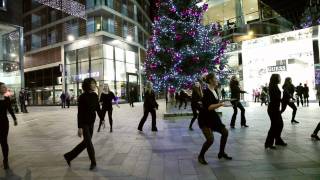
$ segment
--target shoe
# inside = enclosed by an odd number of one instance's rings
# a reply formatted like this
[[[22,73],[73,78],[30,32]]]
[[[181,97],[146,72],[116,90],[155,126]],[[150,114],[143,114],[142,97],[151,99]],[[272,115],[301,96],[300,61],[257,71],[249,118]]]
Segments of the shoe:
[[[188,128],[190,129],[188,130],[193,131],[193,128],[191,127]]]
[[[231,129],[235,129],[235,126],[230,126]]]
[[[219,153],[218,156],[219,159],[223,158],[227,160],[232,160],[232,157],[230,157],[225,153]]]
[[[265,145],[265,149],[271,149],[276,150],[276,147],[272,145]]]
[[[68,159],[66,154],[64,154],[64,158],[66,161],[69,167],[71,167],[71,161],[69,160]]]
[[[111,129],[110,127],[110,133],[114,132],[113,131],[112,127]]]
[[[94,170],[96,167],[96,163],[91,163],[90,168],[90,170]]]
[[[7,160],[3,160],[3,167],[5,170],[9,169],[9,165]]]
[[[158,131],[157,128],[152,128],[152,131],[157,132]]]
[[[143,131],[142,128],[138,127],[138,129],[141,133]]]
[[[100,132],[100,128],[98,128],[97,132]]]
[[[207,165],[208,163],[205,159],[204,157],[198,156],[198,161],[200,164]]]
[[[294,120],[291,121],[292,125],[294,123],[300,123],[298,121]]]
[[[287,146],[287,144],[288,143],[282,142],[277,143],[276,141],[275,145],[282,146]]]
[[[313,139],[320,141],[319,135],[318,137],[316,134],[312,134],[311,137]]]
[[[250,126],[246,125],[241,125],[241,127],[245,127],[245,128]]]

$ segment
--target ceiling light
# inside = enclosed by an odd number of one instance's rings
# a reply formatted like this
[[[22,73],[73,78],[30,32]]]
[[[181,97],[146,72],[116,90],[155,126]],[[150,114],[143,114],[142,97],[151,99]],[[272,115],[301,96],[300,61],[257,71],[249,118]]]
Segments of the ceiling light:
[[[67,37],[68,41],[74,41],[75,39],[76,38],[72,35],[68,35]]]

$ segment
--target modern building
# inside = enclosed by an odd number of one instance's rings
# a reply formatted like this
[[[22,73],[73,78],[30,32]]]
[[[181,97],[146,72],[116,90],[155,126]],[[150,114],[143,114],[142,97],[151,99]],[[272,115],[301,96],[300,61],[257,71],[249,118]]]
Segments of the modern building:
[[[10,93],[18,95],[18,93],[24,85],[23,76],[23,28],[20,26],[21,22],[20,18],[22,14],[22,3],[20,0],[14,1],[0,0],[0,81],[6,83],[9,88]]]
[[[142,64],[146,54],[147,43],[151,27],[151,21],[149,17],[149,10],[150,4],[148,0],[80,0],[76,2],[86,5],[86,18],[80,18],[75,15],[71,16],[70,12],[62,11],[53,8],[39,3],[39,0],[24,0],[24,10],[23,21],[25,29],[25,75],[26,85],[30,90],[32,95],[32,99],[31,103],[35,105],[48,105],[60,103],[60,94],[64,91],[68,92],[72,98],[74,104],[81,91],[81,84],[83,79],[87,77],[92,77],[96,79],[100,87],[104,84],[108,84],[111,90],[115,92],[122,100],[126,100],[128,95],[128,88],[133,86],[140,95],[142,87],[142,79],[141,74]]]

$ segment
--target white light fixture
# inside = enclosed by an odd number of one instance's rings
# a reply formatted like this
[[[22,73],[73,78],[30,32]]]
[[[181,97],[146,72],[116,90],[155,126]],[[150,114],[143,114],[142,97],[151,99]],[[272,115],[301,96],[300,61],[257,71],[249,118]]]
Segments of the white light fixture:
[[[10,57],[15,58],[17,55],[15,53],[11,53],[10,56]]]
[[[249,36],[253,36],[254,35],[254,31],[249,31],[248,34]]]
[[[74,41],[75,39],[76,38],[72,35],[68,35],[67,37],[68,41]]]
[[[132,36],[128,35],[126,38],[126,40],[131,42],[133,40]]]

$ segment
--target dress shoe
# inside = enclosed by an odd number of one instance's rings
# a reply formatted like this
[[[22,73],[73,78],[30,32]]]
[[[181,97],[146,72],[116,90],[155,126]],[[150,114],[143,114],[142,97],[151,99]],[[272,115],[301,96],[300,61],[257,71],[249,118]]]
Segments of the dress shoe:
[[[141,133],[143,131],[142,128],[138,127],[138,129]]]
[[[91,163],[90,168],[90,170],[94,170],[96,167],[96,163]]]
[[[223,158],[227,160],[232,160],[232,157],[229,156],[225,153],[219,153],[218,156],[219,159]]]
[[[291,121],[292,124],[297,123],[295,124],[300,123],[298,121],[294,120]]]
[[[231,129],[235,129],[235,126],[230,126]]]
[[[152,128],[152,131],[157,132],[158,131],[157,128]]]
[[[249,127],[249,126],[245,124],[246,125],[241,125],[241,127]]]
[[[9,169],[9,164],[7,160],[3,160],[3,167],[5,170]]]
[[[318,137],[316,134],[312,134],[311,137],[311,138],[316,140],[319,141],[320,141],[319,135]]]
[[[66,161],[69,167],[71,167],[71,161],[68,159],[66,154],[64,154],[64,158]]]
[[[188,128],[190,129],[188,130],[193,131],[193,128],[191,127]]]
[[[283,141],[279,141],[281,142],[276,142],[275,145],[282,146],[288,146],[286,145],[288,144]]]
[[[114,132],[113,131],[112,127],[111,129],[110,127],[110,133]]]
[[[204,157],[200,156],[198,156],[198,161],[200,164],[207,165],[208,163],[205,159]]]

